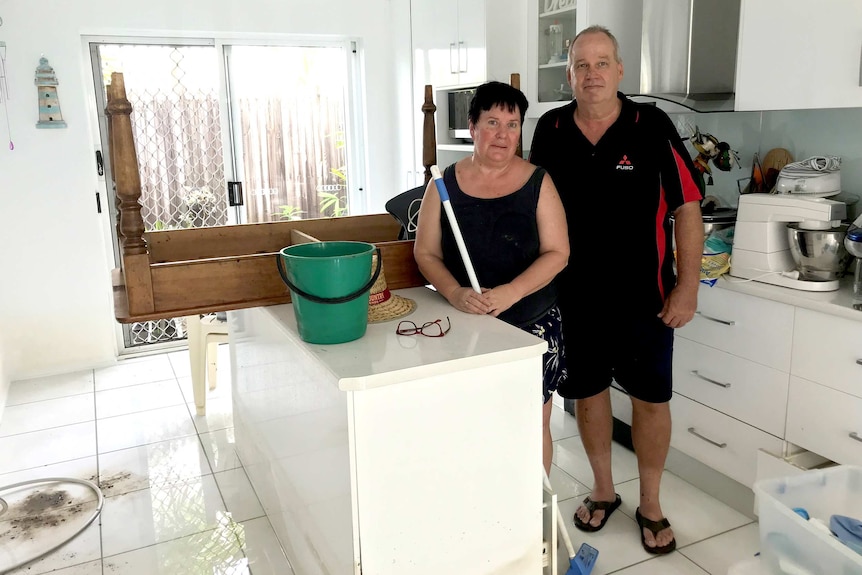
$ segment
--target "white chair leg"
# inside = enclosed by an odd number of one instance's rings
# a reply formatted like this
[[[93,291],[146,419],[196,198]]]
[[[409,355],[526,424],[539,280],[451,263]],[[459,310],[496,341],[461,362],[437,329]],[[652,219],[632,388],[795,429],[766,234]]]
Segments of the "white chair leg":
[[[206,411],[206,383],[205,379],[206,375],[205,364],[205,345],[199,316],[196,315],[187,317],[187,337],[194,399],[197,415],[205,415]]]
[[[218,342],[211,342],[207,344],[207,371],[208,387],[210,391],[214,390],[217,385],[217,369],[218,347]]]

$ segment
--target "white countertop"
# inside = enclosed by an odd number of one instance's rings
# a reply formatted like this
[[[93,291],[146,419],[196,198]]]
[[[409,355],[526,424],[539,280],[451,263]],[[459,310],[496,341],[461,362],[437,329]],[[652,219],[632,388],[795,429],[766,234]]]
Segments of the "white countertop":
[[[444,337],[400,336],[394,333],[399,320],[369,324],[365,335],[357,340],[341,344],[323,345],[304,342],[299,338],[293,306],[289,304],[262,308],[273,315],[291,339],[333,373],[338,380],[339,389],[346,391],[365,390],[430,376],[439,375],[542,355],[548,348],[544,340],[490,316],[468,314],[458,311],[436,292],[424,287],[394,291],[417,302],[416,310],[405,318],[419,325],[425,322],[450,317],[451,329]]]
[[[858,321],[862,321],[862,309],[857,309],[854,305],[862,307],[862,303],[858,300],[854,301],[852,290],[853,279],[852,274],[842,279],[838,290],[829,292],[817,292],[798,290],[755,281],[750,281],[724,274],[719,279],[713,287],[730,290],[825,313]]]

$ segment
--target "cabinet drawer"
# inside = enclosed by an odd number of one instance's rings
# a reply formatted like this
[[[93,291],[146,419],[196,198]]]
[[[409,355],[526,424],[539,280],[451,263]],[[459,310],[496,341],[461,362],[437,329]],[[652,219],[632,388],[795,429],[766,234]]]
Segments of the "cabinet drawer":
[[[795,376],[790,376],[786,437],[788,441],[839,463],[850,465],[862,465],[862,399],[844,393]]]
[[[719,288],[711,288],[703,284],[699,290],[697,314],[691,322],[675,332],[683,337],[774,368],[784,372],[790,372],[790,359],[794,313],[793,306]]]
[[[773,452],[779,452],[783,443],[780,439],[684,397],[674,392],[671,404],[672,418],[672,429],[671,446],[748,487],[752,486],[756,476],[758,450],[763,449]]]
[[[804,378],[852,395],[862,398],[862,323],[805,309],[797,309],[793,340],[791,374]]]
[[[788,388],[788,374],[746,359],[741,358],[678,336],[674,345],[673,378],[675,392],[733,417],[778,437],[784,437],[785,417]]]

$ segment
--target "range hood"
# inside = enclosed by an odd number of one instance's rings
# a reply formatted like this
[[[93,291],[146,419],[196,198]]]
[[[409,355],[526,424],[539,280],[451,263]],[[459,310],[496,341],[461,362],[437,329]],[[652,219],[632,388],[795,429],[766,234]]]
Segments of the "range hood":
[[[640,96],[646,96],[673,103],[698,112],[734,111],[734,89],[740,17],[740,0],[643,0],[640,75]]]

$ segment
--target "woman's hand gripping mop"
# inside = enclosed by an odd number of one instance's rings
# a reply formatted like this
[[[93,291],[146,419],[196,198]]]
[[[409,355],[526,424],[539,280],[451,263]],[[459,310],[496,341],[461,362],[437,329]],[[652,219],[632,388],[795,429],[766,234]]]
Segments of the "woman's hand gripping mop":
[[[434,165],[429,167],[445,212],[450,225],[473,290],[477,293],[482,293],[473,265],[468,253],[450,201],[448,191],[438,167]],[[592,570],[598,555],[598,551],[586,543],[582,544],[576,555],[558,506],[556,510],[557,523],[570,560],[569,567],[564,575],[588,575]],[[552,491],[549,479],[543,468],[542,471],[545,488]]]

